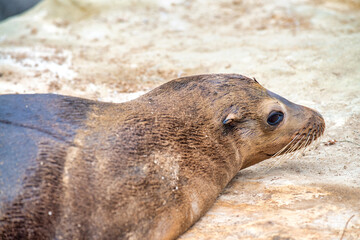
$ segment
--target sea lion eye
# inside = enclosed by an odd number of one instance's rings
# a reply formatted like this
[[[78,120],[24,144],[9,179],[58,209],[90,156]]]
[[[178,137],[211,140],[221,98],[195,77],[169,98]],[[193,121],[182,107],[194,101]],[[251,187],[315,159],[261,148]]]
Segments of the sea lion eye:
[[[282,112],[276,111],[274,111],[270,113],[267,119],[267,123],[270,125],[274,126],[279,124],[283,119],[284,115]]]

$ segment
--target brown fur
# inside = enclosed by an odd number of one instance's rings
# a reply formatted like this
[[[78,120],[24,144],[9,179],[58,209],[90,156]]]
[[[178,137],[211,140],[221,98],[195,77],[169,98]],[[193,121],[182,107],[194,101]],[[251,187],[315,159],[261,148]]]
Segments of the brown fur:
[[[30,136],[37,146],[36,158],[31,160],[32,166],[21,179],[22,185],[16,197],[3,200],[0,216],[0,233],[2,239],[50,239],[174,239],[196,222],[211,206],[221,191],[239,170],[257,163],[273,155],[293,139],[297,134],[312,131],[313,137],[309,143],[322,134],[325,126],[322,117],[315,111],[292,103],[266,90],[255,81],[240,75],[218,75],[194,76],[173,80],[132,101],[120,104],[110,104],[69,97],[53,97],[46,109],[57,108],[55,121],[47,128],[22,120],[18,123],[0,115],[1,127],[16,126],[43,132],[45,136],[38,137]],[[285,115],[282,123],[275,128],[265,123],[268,115],[272,109],[284,111]],[[67,126],[76,130],[62,130]],[[54,122],[65,124],[61,128]],[[230,119],[229,123],[224,123],[224,119]]]

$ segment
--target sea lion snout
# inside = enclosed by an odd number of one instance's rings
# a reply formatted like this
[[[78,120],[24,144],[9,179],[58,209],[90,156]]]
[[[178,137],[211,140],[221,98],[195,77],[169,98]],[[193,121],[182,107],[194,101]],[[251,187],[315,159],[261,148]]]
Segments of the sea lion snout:
[[[310,108],[303,106],[301,107],[304,107],[306,109],[308,117],[310,123],[314,123],[319,129],[320,132],[321,130],[321,135],[324,132],[325,128],[325,121],[322,115],[317,111],[311,108]]]
[[[251,135],[241,137],[247,141],[240,146],[245,147],[250,154],[244,158],[242,169],[248,167],[268,158],[296,151],[309,145],[323,134],[325,127],[325,122],[320,113],[310,108],[296,104],[268,90],[264,89],[265,93],[258,101],[256,108],[252,107],[251,109],[256,111],[253,115],[253,119],[258,119],[257,121],[253,120]]]
[[[320,113],[313,109],[304,106],[291,103],[291,105],[287,104],[285,106],[285,111],[287,115],[287,118],[285,123],[284,130],[287,134],[284,134],[290,137],[293,142],[297,143],[298,146],[296,147],[292,144],[288,145],[295,147],[290,151],[295,151],[299,149],[307,146],[322,135],[325,129],[325,123],[324,119]]]
[[[298,142],[298,147],[292,149],[291,151],[295,151],[301,148],[307,147],[309,145],[323,134],[325,130],[325,123],[324,119],[320,113],[313,109],[303,106],[301,106],[302,110],[304,113],[304,119],[297,118],[293,119],[297,121],[299,125],[304,124],[303,128],[298,128],[298,130],[294,135],[293,139],[295,139],[294,142]],[[295,141],[296,139],[297,137],[297,141]]]

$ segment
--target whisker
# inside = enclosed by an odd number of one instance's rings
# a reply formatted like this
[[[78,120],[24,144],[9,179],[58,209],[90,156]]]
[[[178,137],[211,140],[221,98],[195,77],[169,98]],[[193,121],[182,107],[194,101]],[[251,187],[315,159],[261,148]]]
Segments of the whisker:
[[[316,133],[317,132],[313,131],[311,133],[310,131],[308,138],[304,147],[304,151],[302,152],[306,152],[305,151],[310,144],[314,142],[315,137]]]
[[[297,159],[301,153],[303,155],[308,149],[311,144],[315,145],[320,142],[320,138],[323,134],[324,130],[323,126],[319,124],[315,124],[309,129],[311,130],[306,132],[304,128],[302,132],[297,133],[291,140],[291,141],[273,155],[270,159],[276,158],[271,167],[263,171],[267,172],[283,163],[287,159],[293,158]],[[301,151],[297,151],[301,149]]]
[[[282,154],[280,158],[278,158],[270,168],[265,171],[267,172],[283,163],[284,161],[290,157],[289,153],[295,152],[294,151],[294,150],[305,136],[306,135],[301,134],[297,134],[292,141],[288,143],[285,147],[280,150],[275,154],[271,157],[271,159],[276,157]],[[290,145],[300,136],[302,136],[299,140],[295,142],[293,146]],[[289,147],[290,146],[292,147]]]
[[[277,157],[279,155],[283,153],[283,151],[285,151],[287,147],[293,143],[296,139],[298,136],[300,136],[300,135],[296,135],[287,145],[274,154],[271,158]]]
[[[295,145],[291,147],[291,152],[298,150],[300,148],[298,148],[300,144],[301,146],[303,138],[307,135],[302,134],[302,136],[300,140],[294,144]]]
[[[308,134],[305,141],[295,150],[296,154],[295,155],[295,159],[297,159],[299,155],[299,154],[303,154],[306,148],[307,144],[309,140],[312,135],[313,134],[309,133]],[[299,149],[303,149],[302,151],[298,151]]]

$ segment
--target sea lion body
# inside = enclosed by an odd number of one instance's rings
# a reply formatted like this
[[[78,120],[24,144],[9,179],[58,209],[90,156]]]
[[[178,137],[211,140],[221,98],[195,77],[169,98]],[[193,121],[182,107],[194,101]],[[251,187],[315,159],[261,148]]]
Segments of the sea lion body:
[[[221,191],[239,170],[268,158],[289,144],[292,140],[303,147],[321,135],[325,126],[322,117],[315,111],[292,103],[260,86],[255,80],[233,74],[201,75],[173,80],[132,101],[120,104],[104,103],[78,98],[56,95],[0,95],[0,233],[1,239],[174,239],[186,230],[209,209]],[[282,119],[276,126],[271,125],[279,116],[268,118],[274,111],[283,113]],[[292,143],[287,148],[296,150]]]

